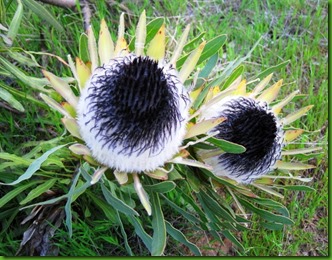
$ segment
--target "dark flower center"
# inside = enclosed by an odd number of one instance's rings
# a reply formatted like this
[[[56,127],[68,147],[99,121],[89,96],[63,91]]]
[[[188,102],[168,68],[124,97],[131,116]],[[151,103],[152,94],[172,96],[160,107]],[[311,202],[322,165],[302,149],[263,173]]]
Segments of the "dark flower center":
[[[275,115],[265,107],[252,99],[246,98],[239,98],[228,102],[223,106],[227,107],[223,110],[221,115],[228,119],[216,128],[220,132],[216,137],[242,145],[246,148],[246,152],[239,154],[235,154],[225,153],[219,157],[220,161],[228,170],[236,172],[240,175],[247,173],[254,174],[264,174],[275,162],[280,156],[280,145],[277,140],[278,136],[278,127]]]
[[[115,60],[116,64],[115,69],[108,69],[105,66],[105,74],[91,81],[93,87],[92,102],[90,102],[89,112],[94,110],[96,115],[95,118],[98,125],[94,126],[99,129],[99,133],[104,144],[115,149],[120,144],[123,148],[120,153],[130,154],[134,152],[141,153],[151,148],[153,153],[159,151],[166,138],[167,139],[178,126],[179,122],[182,118],[177,108],[179,96],[174,85],[178,83],[178,78],[171,75],[165,74],[161,68],[158,68],[158,63],[146,57],[136,57],[131,60]]]

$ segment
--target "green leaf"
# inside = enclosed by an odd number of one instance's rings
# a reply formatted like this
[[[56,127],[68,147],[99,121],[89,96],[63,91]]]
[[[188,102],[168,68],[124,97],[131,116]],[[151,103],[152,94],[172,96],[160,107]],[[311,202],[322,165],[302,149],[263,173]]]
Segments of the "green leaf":
[[[171,191],[172,190],[176,187],[176,184],[172,181],[164,181],[156,184],[150,185],[144,185],[144,189],[151,192],[166,193]]]
[[[24,65],[31,67],[40,67],[40,66],[37,62],[33,55],[28,52],[27,52],[23,50],[23,52],[27,53],[30,57],[23,55],[17,51],[13,51],[9,50],[8,51],[9,56],[17,61],[21,64]]]
[[[32,162],[32,160],[21,157],[13,154],[5,153],[0,153],[0,159],[11,161],[15,164],[13,165],[18,165],[29,166]],[[0,164],[0,169],[2,168]]]
[[[166,244],[166,230],[165,221],[161,207],[159,197],[157,193],[151,193],[150,196],[151,196],[152,216],[152,224],[153,232],[151,254],[153,256],[160,256],[163,254]]]
[[[117,215],[118,222],[120,225],[120,229],[123,239],[124,237],[125,247],[129,255],[132,256],[134,255],[129,245],[127,235],[122,222],[120,215],[118,211],[116,211],[116,215]]]
[[[165,20],[163,19],[165,18],[156,18],[147,24],[146,31],[146,38],[145,45],[149,45],[148,44],[153,38],[161,27]],[[136,37],[133,37],[129,44],[129,50],[132,51],[135,49],[135,41]]]
[[[135,233],[139,236],[149,251],[151,252],[152,244],[152,237],[146,233],[146,232],[142,226],[139,220],[135,217],[131,215],[127,215],[128,218],[131,222],[135,229]]]
[[[203,222],[208,222],[208,220],[206,217],[206,216],[203,211],[198,205],[196,198],[190,193],[189,194],[191,195],[187,195],[187,193],[183,191],[183,190],[178,187],[176,187],[176,192],[179,194],[181,194],[182,198],[191,206],[200,217]],[[203,168],[202,170],[204,170]]]
[[[225,35],[220,35],[216,37],[207,42],[199,59],[197,63],[197,65],[198,65],[219,51],[222,46],[223,46],[227,39],[227,36]]]
[[[220,90],[223,90],[230,86],[234,81],[235,80],[241,75],[243,74],[244,70],[244,66],[242,65],[238,67],[232,72],[232,73],[226,80],[224,84],[220,88]]]
[[[117,198],[102,184],[101,185],[102,191],[104,196],[108,203],[112,206],[117,210],[127,215],[134,215],[138,216],[139,214],[132,208],[126,204],[121,200]]]
[[[16,11],[13,18],[12,19],[8,30],[7,37],[12,41],[10,45],[12,45],[12,44],[16,37],[23,17],[23,6],[21,0],[17,0],[17,4],[18,3]]]
[[[23,175],[20,176],[16,181],[9,183],[0,183],[0,184],[7,185],[15,185],[19,183],[24,180],[31,178],[34,173],[39,170],[41,166],[48,158],[51,154],[64,147],[68,145],[69,144],[64,144],[66,145],[61,145],[53,148],[47,152],[37,159],[33,161]]]
[[[267,69],[262,72],[257,76],[254,78],[258,78],[262,80],[264,78],[277,70],[278,70],[284,67],[290,63],[290,60],[286,60],[288,61],[285,61],[281,63],[274,66],[271,66],[271,67]]]
[[[239,154],[240,154],[246,151],[246,149],[244,146],[228,141],[221,139],[217,139],[212,137],[205,140],[215,145],[220,148],[224,151],[228,153]]]
[[[232,213],[227,212],[227,210],[222,207],[215,199],[208,195],[205,191],[201,190],[200,193],[200,194],[202,201],[204,201],[205,204],[214,214],[218,216],[222,219],[226,220],[230,222],[235,222],[235,220],[231,214]]]
[[[88,36],[85,34],[81,34],[80,38],[79,39],[79,58],[85,63],[89,61],[90,59],[88,47]]]
[[[111,221],[109,222],[116,224],[117,222],[116,212],[115,212],[114,208],[107,203],[103,200],[94,195],[93,193],[88,190],[86,192],[91,199],[93,200],[94,204],[100,208],[103,212],[106,217]]]
[[[51,179],[38,186],[29,192],[25,199],[23,199],[20,203],[20,205],[23,205],[38,197],[42,194],[47,191],[54,185],[57,180],[58,179]]]
[[[179,213],[185,217],[188,220],[196,224],[202,224],[202,221],[195,216],[183,209],[167,198],[166,196],[162,195],[161,195],[166,203]]]
[[[259,43],[261,39],[261,37],[254,45],[250,51],[249,51],[245,57],[235,59],[235,60],[229,63],[220,76],[208,84],[208,88],[209,87],[219,86],[226,78],[230,76],[237,67],[244,61],[250,57],[253,51],[257,46]]]
[[[50,90],[46,89],[44,86],[49,85],[49,81],[45,78],[39,78],[31,77],[26,75],[18,68],[2,57],[0,55],[0,64],[2,64],[3,68],[11,74],[17,78],[25,84],[33,88],[43,92],[50,92]]]
[[[27,183],[18,187],[7,193],[2,198],[1,196],[0,203],[0,208],[4,206],[7,203],[18,195],[22,193],[23,191],[36,184],[42,182],[40,181],[31,181]]]
[[[260,209],[256,207],[252,204],[247,201],[242,199],[238,197],[239,202],[245,207],[253,212],[257,214],[266,220],[279,223],[291,225],[295,223],[290,219],[286,217],[279,215],[277,215],[268,211],[261,209]]]
[[[260,225],[270,230],[282,230],[284,229],[284,225],[279,223],[263,222],[261,222]]]
[[[202,256],[202,255],[198,247],[194,244],[187,240],[187,239],[183,233],[179,230],[174,227],[167,221],[165,221],[166,225],[166,229],[168,234],[172,236],[174,239],[183,244],[187,246],[195,255],[196,256]]]
[[[289,185],[287,186],[276,186],[276,188],[286,189],[289,190],[304,191],[308,192],[317,191],[313,188],[308,186],[302,185]]]
[[[1,88],[5,89],[6,90],[10,93],[17,97],[20,97],[22,99],[28,100],[40,106],[40,107],[47,108],[48,106],[44,103],[36,99],[32,96],[28,94],[23,92],[24,91],[18,91],[18,90],[8,86],[4,84],[0,80],[0,84]]]
[[[285,206],[280,203],[271,199],[261,198],[249,198],[253,201],[261,205],[268,206],[266,207],[271,207],[275,209],[279,208],[283,208]]]
[[[78,171],[78,172],[74,178],[71,186],[68,193],[67,194],[67,201],[65,205],[66,222],[65,220],[65,222],[68,229],[69,237],[72,237],[72,216],[71,205],[73,200],[74,190],[75,192],[75,187],[78,181],[80,175],[80,171]]]
[[[60,23],[57,20],[44,6],[33,0],[23,0],[24,4],[28,7],[28,9],[35,13],[35,14],[48,23],[61,33],[62,31],[63,33],[64,29]]]
[[[205,32],[203,32],[196,37],[187,43],[183,48],[185,50],[190,50],[194,49],[196,44],[198,44],[205,34]]]
[[[205,31],[185,45],[184,47],[185,51],[186,49],[190,49],[194,48],[194,45],[202,39],[205,34]],[[176,64],[176,68],[179,70],[180,70],[182,66],[191,53],[191,52],[186,54],[177,60]]]
[[[213,55],[206,64],[204,68],[199,72],[198,77],[198,78],[195,85],[194,90],[198,88],[204,84],[215,66],[216,66],[218,59],[218,53],[217,53]]]

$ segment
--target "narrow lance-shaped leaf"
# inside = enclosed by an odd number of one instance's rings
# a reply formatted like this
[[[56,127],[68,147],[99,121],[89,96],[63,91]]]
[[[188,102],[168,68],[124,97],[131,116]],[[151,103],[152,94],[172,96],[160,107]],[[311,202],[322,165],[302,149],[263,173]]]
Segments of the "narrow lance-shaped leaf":
[[[246,151],[246,149],[244,146],[228,141],[221,139],[217,139],[212,137],[208,139],[207,140],[207,141],[219,147],[224,151],[230,153],[238,154],[242,153]]]
[[[285,142],[287,143],[291,142],[300,136],[304,131],[303,129],[296,129],[292,130],[289,130],[285,131],[284,138]]]
[[[201,55],[198,60],[197,65],[198,65],[216,53],[217,53],[227,40],[227,36],[225,35],[220,35],[212,39],[207,42]]]
[[[7,102],[10,106],[16,109],[21,112],[24,112],[25,110],[21,103],[13,97],[13,95],[6,90],[0,87],[0,99],[2,99]]]
[[[60,23],[57,20],[44,6],[40,4],[36,1],[32,0],[24,0],[23,3],[27,6],[29,10],[33,12],[42,19],[48,23],[53,27],[60,32],[63,32],[64,30],[64,29]]]
[[[0,184],[7,185],[15,185],[19,183],[32,177],[33,174],[40,169],[41,165],[46,161],[51,154],[64,147],[68,145],[69,144],[65,144],[53,148],[51,149],[45,153],[40,157],[32,162],[28,168],[23,175],[22,175],[16,180],[10,183],[0,183]]]
[[[139,56],[143,55],[143,53],[146,37],[146,16],[145,9],[141,14],[139,20],[136,30],[136,35],[135,48],[135,52],[137,56]]]
[[[288,125],[295,121],[301,117],[309,111],[313,106],[314,105],[311,105],[304,107],[300,109],[293,113],[292,113],[281,119],[281,123],[284,125]]]
[[[128,218],[131,222],[135,229],[135,234],[137,234],[141,239],[149,251],[151,252],[152,244],[152,237],[148,234],[146,232],[142,226],[142,225],[136,217],[129,215]]]
[[[190,28],[190,24],[188,24],[183,32],[178,44],[177,45],[177,46],[170,61],[170,62],[175,68],[176,64],[176,63],[181,54],[182,51],[185,44],[186,43]]]
[[[260,78],[261,79],[266,76],[271,74],[277,70],[278,70],[284,67],[291,62],[289,61],[291,60],[286,60],[288,61],[285,61],[281,63],[271,67],[265,70],[259,74],[256,78]]]
[[[89,53],[91,64],[91,71],[93,72],[99,65],[97,50],[97,46],[96,41],[93,30],[91,24],[88,28],[87,32],[88,36],[88,45]]]
[[[173,226],[167,221],[165,221],[166,225],[166,229],[168,234],[172,236],[174,239],[188,247],[194,254],[196,256],[200,256],[202,255],[198,247],[194,244],[189,241],[181,231],[177,229]]]
[[[84,63],[81,59],[77,57],[76,60],[76,67],[78,78],[78,80],[79,86],[81,90],[84,88],[86,83],[90,77],[91,73],[91,71],[89,67],[84,64]]]
[[[20,205],[23,205],[38,197],[50,189],[54,185],[57,180],[57,179],[54,178],[47,181],[38,186],[29,192],[29,193],[20,203]]]
[[[283,80],[282,79],[280,80],[272,86],[264,91],[263,92],[257,99],[261,101],[264,101],[268,103],[272,102],[277,96],[282,85]]]
[[[224,121],[225,121],[225,118],[223,117],[219,118],[215,118],[202,121],[196,124],[189,128],[184,138],[190,138],[194,136],[200,135],[207,132],[215,127]]]
[[[7,37],[12,41],[10,45],[12,44],[12,43],[15,39],[17,35],[19,27],[20,27],[23,16],[23,6],[21,0],[19,0],[17,1],[18,5],[16,11],[13,18],[12,19],[8,30]]]
[[[68,83],[67,83],[62,79],[56,76],[53,73],[43,70],[42,71],[44,75],[49,81],[50,82],[52,87],[71,105],[75,108],[77,107],[78,99],[79,98],[75,96]]]
[[[290,155],[305,154],[317,151],[322,150],[322,147],[315,147],[313,148],[308,148],[294,149],[290,150],[282,151],[282,155]]]
[[[124,14],[123,12],[120,16],[120,18],[118,30],[118,38],[116,43],[115,52],[115,56],[119,55],[123,53],[124,55],[124,52],[127,48],[127,43],[124,37],[125,28],[124,19]]]
[[[66,118],[66,117],[61,119],[62,123],[64,124],[66,128],[70,133],[73,136],[77,138],[82,139],[82,138],[79,131],[79,127],[76,120],[72,118]]]
[[[164,58],[165,52],[165,24],[163,24],[155,36],[151,41],[149,46],[147,50],[147,54],[148,56],[153,58],[156,60],[160,60]]]
[[[272,79],[273,73],[270,74],[259,82],[252,92],[251,95],[255,96],[259,94],[267,85],[270,81]]]
[[[147,212],[150,217],[152,213],[152,211],[151,206],[148,194],[145,191],[141,183],[137,174],[138,173],[134,173],[132,174],[134,181],[134,187],[137,194],[140,200],[142,205]]]
[[[161,207],[159,197],[157,193],[151,193],[151,200],[153,217],[152,220],[153,235],[152,239],[153,241],[151,251],[151,255],[154,256],[161,256],[163,253],[166,246],[166,230],[165,221]]]
[[[0,64],[2,64],[3,68],[4,69],[27,85],[42,92],[51,92],[50,90],[45,88],[45,85],[49,85],[49,81],[47,79],[43,78],[39,78],[31,77],[26,75],[18,68],[2,57],[0,55]]]
[[[12,190],[7,193],[2,197],[0,199],[0,208],[2,207],[11,200],[17,196],[17,195],[22,194],[23,191],[38,183],[40,183],[40,181],[32,181],[22,185],[21,185]]]
[[[276,114],[279,114],[282,108],[288,104],[299,92],[298,90],[297,90],[293,92],[281,101],[272,107],[272,111]]]
[[[313,165],[304,164],[299,162],[291,162],[277,161],[275,165],[274,164],[274,168],[280,169],[291,170],[303,170],[315,168],[315,166]]]
[[[70,118],[71,118],[71,115],[58,103],[54,100],[48,96],[42,93],[40,93],[40,97],[44,100],[46,104],[50,106],[52,108],[59,112],[64,116]]]
[[[172,181],[165,181],[156,184],[150,185],[145,185],[144,188],[149,191],[151,192],[166,193],[172,191],[176,186],[176,184]]]
[[[102,184],[101,185],[102,191],[105,198],[107,202],[117,210],[127,215],[134,215],[138,216],[139,214],[132,208],[126,204],[121,200],[117,198]]]
[[[98,44],[98,48],[100,63],[103,64],[107,64],[112,57],[113,59],[114,53],[114,44],[112,40],[111,35],[108,28],[106,23],[104,19],[102,19],[100,27],[99,37]]]
[[[204,41],[203,41],[196,50],[193,51],[187,59],[181,69],[179,73],[179,77],[183,83],[186,80],[194,69],[201,54],[205,46],[206,42]]]

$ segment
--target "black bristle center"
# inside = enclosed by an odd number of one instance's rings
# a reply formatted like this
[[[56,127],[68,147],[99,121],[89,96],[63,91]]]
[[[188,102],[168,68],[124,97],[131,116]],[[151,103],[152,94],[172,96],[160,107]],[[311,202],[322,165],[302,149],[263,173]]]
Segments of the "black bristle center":
[[[171,75],[165,74],[162,69],[158,67],[158,63],[146,57],[136,57],[129,61],[117,61],[116,70],[105,70],[105,76],[98,76],[93,86],[92,103],[90,101],[89,112],[95,112],[95,118],[98,123],[92,128],[97,128],[99,132],[98,136],[104,145],[114,149],[118,146],[122,147],[120,153],[129,154],[136,152],[139,154],[150,148],[150,153],[158,153],[167,139],[175,128],[179,127],[179,123],[182,119],[180,113],[177,108],[180,97],[177,92],[175,86],[177,78]]]
[[[278,130],[277,120],[274,114],[258,104],[254,100],[247,98],[238,98],[227,103],[225,109],[220,116],[225,116],[227,120],[215,128],[220,132],[216,137],[242,145],[247,149],[243,154],[233,154],[227,153],[223,154],[219,157],[220,161],[228,170],[236,172],[238,175],[245,174],[257,174],[260,172],[266,172],[276,160],[279,155],[274,154],[281,149],[277,149],[279,144],[276,141]]]

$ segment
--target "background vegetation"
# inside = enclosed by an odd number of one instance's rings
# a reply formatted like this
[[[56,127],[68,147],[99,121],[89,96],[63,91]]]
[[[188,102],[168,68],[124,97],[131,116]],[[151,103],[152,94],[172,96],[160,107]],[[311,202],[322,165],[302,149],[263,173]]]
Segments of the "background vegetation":
[[[205,31],[204,38],[210,39],[220,34],[227,34],[228,38],[218,64],[221,69],[235,58],[245,56],[261,36],[261,41],[245,64],[245,74],[249,79],[265,69],[290,59],[288,66],[276,72],[275,79],[282,78],[288,85],[281,90],[288,94],[297,88],[307,96],[298,100],[288,107],[289,111],[311,104],[315,105],[309,114],[294,126],[307,130],[298,143],[309,145],[318,144],[323,147],[323,152],[313,159],[309,158],[311,163],[317,165],[316,169],[306,171],[303,175],[314,179],[309,185],[315,190],[310,192],[284,191],[285,198],[282,202],[286,205],[295,224],[278,231],[271,231],[262,229],[258,232],[246,231],[239,231],[237,236],[244,247],[245,251],[237,251],[225,243],[222,247],[211,238],[195,232],[186,221],[170,209],[163,212],[174,225],[203,248],[206,255],[220,254],[261,256],[266,255],[327,255],[327,235],[328,181],[327,158],[327,132],[328,122],[327,95],[328,91],[327,70],[328,47],[327,28],[327,1],[303,1],[299,0],[269,1],[145,1],[92,1],[92,22],[98,28],[100,19],[105,17],[111,31],[116,32],[120,13],[127,12],[126,21],[127,33],[132,35],[140,13],[145,8],[148,18],[161,16],[166,18],[168,36],[170,40],[178,37],[188,23],[192,24],[191,39]],[[62,134],[64,131],[58,114],[41,104],[37,91],[27,87],[24,82],[8,77],[4,71],[0,75],[0,86],[4,89],[9,86],[19,90],[14,96],[22,106],[15,109],[5,101],[0,99],[0,152],[22,155],[39,140],[48,140]],[[28,6],[24,5],[24,17],[13,46],[19,47],[32,51],[53,53],[64,58],[70,53],[73,57],[78,55],[78,40],[83,30],[82,15],[78,11],[45,5],[59,24],[58,28],[35,13]],[[66,256],[93,255],[126,255],[125,245],[119,238],[120,230],[111,226],[107,219],[91,223],[83,218],[94,213],[87,210],[81,214],[73,225],[73,237],[69,240],[65,229],[57,229],[54,240],[60,255]],[[0,231],[0,255],[14,255],[19,248],[26,226],[20,224],[24,217],[18,213],[17,218],[1,224],[4,232]],[[58,75],[69,75],[69,71],[60,64],[57,60],[45,55],[36,55],[38,62]],[[17,8],[17,1],[1,1],[3,10],[0,17],[0,23],[7,27],[10,23]],[[165,255],[189,254],[169,237]],[[133,249],[138,255],[148,253],[134,235],[127,240],[137,247]],[[40,69],[27,63],[24,68],[27,74],[42,77]],[[0,198],[9,190],[0,185]]]

